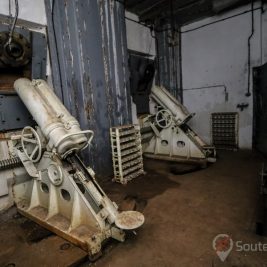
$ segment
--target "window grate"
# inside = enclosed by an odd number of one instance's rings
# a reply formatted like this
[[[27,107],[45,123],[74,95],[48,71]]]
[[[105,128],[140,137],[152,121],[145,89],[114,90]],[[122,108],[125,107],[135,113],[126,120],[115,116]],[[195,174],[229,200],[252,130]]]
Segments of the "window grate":
[[[238,113],[234,112],[226,112],[222,113],[212,113],[211,117],[212,141],[213,145],[218,149],[234,150],[238,149]]]

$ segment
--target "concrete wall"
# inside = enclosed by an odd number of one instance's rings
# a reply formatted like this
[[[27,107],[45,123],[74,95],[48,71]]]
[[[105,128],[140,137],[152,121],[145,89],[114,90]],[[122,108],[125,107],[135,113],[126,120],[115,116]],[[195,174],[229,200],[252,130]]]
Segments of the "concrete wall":
[[[251,33],[251,13],[248,13],[197,29],[195,28],[233,15],[251,9],[250,5],[248,5],[223,14],[223,15],[210,18],[182,27],[182,69],[184,104],[191,112],[197,113],[190,123],[193,128],[207,142],[211,142],[210,115],[214,112],[239,112],[239,140],[240,148],[249,149],[252,147],[252,125],[253,97],[246,97],[245,95],[248,85],[248,38]],[[255,32],[251,40],[251,63],[252,67],[260,65],[267,61],[267,17],[266,13],[262,15],[260,10],[254,11],[255,17]],[[249,107],[242,112],[235,106],[240,103],[248,103]],[[256,3],[254,8],[259,7],[259,3]],[[228,102],[225,94],[228,93]],[[252,81],[249,89],[252,89]],[[192,29],[196,30],[186,32]],[[251,73],[251,82],[252,80],[252,71]]]
[[[19,5],[19,14],[18,18],[21,19],[32,22],[37,23],[42,25],[46,25],[46,18],[45,11],[44,0],[20,0],[18,1]],[[9,7],[9,1],[7,0],[2,0],[0,6],[0,14],[3,15],[8,15],[10,14]],[[11,0],[10,3],[11,10],[11,14],[14,15],[15,13],[15,7],[14,0]]]
[[[127,43],[128,49],[129,49],[149,54],[154,55],[156,55],[155,44],[155,39],[151,37],[150,29],[127,19],[126,19],[126,23]],[[129,12],[125,12],[125,14],[126,18],[129,18],[133,20],[137,21],[140,19],[136,15]]]

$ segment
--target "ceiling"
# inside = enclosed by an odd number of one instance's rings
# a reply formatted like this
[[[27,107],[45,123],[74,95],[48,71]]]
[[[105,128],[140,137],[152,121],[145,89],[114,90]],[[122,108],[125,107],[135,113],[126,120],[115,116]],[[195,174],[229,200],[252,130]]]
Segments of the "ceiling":
[[[183,25],[190,22],[209,16],[216,14],[235,7],[241,5],[251,2],[251,0],[124,0],[125,6],[127,11],[134,13],[139,16],[140,21],[144,22],[151,23],[158,19],[169,19],[173,18],[179,25]]]

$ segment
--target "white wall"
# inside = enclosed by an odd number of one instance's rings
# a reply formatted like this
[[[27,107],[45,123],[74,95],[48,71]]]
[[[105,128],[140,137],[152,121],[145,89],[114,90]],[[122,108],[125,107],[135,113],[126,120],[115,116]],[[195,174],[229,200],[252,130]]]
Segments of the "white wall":
[[[154,55],[156,54],[155,45],[155,39],[151,37],[150,30],[150,29],[146,27],[129,20],[126,19],[126,23],[127,43],[128,49],[129,49],[149,54]],[[125,13],[126,18],[129,18],[136,21],[139,21],[139,19],[136,15],[129,12]]]
[[[19,14],[18,18],[21,19],[32,22],[37,23],[42,25],[46,25],[46,20],[45,9],[44,0],[20,0],[18,1],[19,5]],[[9,0],[1,0],[0,7],[0,14],[5,15],[9,15]],[[15,2],[14,0],[10,0],[11,6],[11,14],[14,15],[15,13]]]
[[[248,38],[251,33],[251,13],[247,13],[242,15],[226,20],[186,33],[182,33],[182,73],[184,93],[184,104],[191,112],[195,112],[196,116],[190,121],[191,125],[196,131],[205,141],[210,142],[210,116],[212,112],[239,112],[240,119],[239,124],[239,140],[240,148],[252,148],[252,125],[253,97],[246,97],[248,68]],[[255,32],[251,42],[251,61],[252,67],[260,65],[267,61],[267,10],[262,17],[260,10],[255,11]],[[250,5],[222,14],[222,16],[217,16],[210,18],[185,26],[181,30],[186,31],[200,26],[250,9]],[[225,85],[229,94],[227,102],[225,98],[225,88],[221,86],[216,87],[191,90],[186,89],[197,88],[215,85]],[[235,107],[240,103],[248,103],[249,107],[242,112]],[[251,73],[251,92],[252,90],[252,71]],[[255,4],[255,8],[260,5]]]

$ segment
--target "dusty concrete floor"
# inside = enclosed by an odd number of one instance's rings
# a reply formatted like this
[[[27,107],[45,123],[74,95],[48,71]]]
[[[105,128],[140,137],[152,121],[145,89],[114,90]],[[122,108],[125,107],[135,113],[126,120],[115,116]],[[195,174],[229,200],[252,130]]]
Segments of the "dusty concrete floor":
[[[229,234],[234,241],[240,240],[244,243],[254,243],[258,242],[267,243],[267,239],[254,234],[257,215],[259,184],[259,171],[263,160],[256,154],[249,152],[219,152],[218,162],[206,169],[183,175],[174,175],[169,172],[170,164],[162,162],[148,161],[146,167],[149,175],[133,182],[129,187],[124,187],[125,194],[133,196],[142,203],[148,201],[143,210],[146,220],[145,225],[138,231],[138,235],[128,240],[123,244],[118,245],[97,262],[93,266],[110,267],[126,266],[131,267],[156,266],[160,267],[167,266],[195,267],[200,266],[233,266],[237,267],[254,266],[267,266],[267,252],[232,252],[223,264],[212,249],[212,241],[215,236],[221,233]],[[121,197],[121,187],[118,185],[105,189],[115,199]]]
[[[212,241],[215,236],[221,233],[229,234],[234,241],[240,240],[244,243],[267,243],[267,239],[255,234],[255,223],[257,219],[257,210],[259,198],[259,172],[263,159],[255,153],[238,151],[240,152],[220,152],[217,163],[205,169],[182,175],[176,175],[169,172],[176,166],[169,163],[150,160],[146,162],[147,175],[136,179],[125,186],[109,182],[101,183],[110,198],[121,205],[122,209],[134,207],[144,213],[146,220],[144,226],[138,230],[137,237],[129,232],[129,237],[125,243],[110,242],[105,249],[103,257],[90,266],[113,267],[144,267],[148,266],[169,267],[175,266],[188,267],[209,266],[262,267],[267,266],[267,252],[238,252],[233,250],[225,262],[221,262],[212,248]],[[8,215],[0,216],[1,221],[0,234],[0,266],[68,266],[85,257],[83,252],[70,245],[67,250],[61,248],[67,242],[54,236],[50,236],[38,242],[30,243],[25,236],[25,222],[19,222],[24,219]],[[6,262],[16,262],[16,265],[7,265]],[[88,261],[81,266],[89,266]],[[27,261],[27,252],[30,257]],[[21,257],[24,261],[17,258]]]

